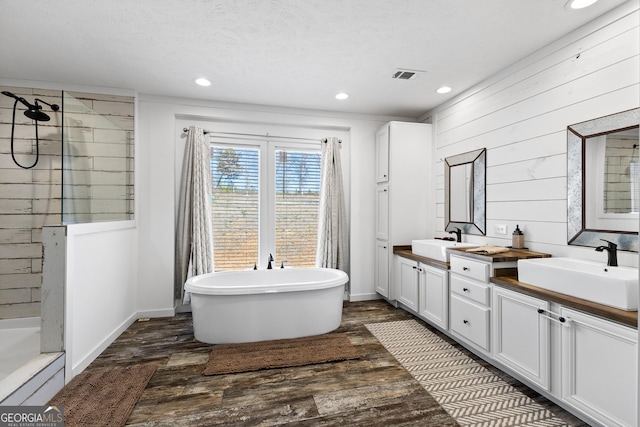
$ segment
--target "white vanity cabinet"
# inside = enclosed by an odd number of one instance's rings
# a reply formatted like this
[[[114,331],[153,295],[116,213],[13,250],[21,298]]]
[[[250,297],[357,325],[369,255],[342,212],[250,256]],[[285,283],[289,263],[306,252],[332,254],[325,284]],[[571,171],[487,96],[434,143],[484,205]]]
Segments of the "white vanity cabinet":
[[[420,263],[420,279],[418,283],[418,295],[419,301],[418,306],[419,310],[418,314],[422,318],[446,331],[448,329],[449,311],[449,271],[433,267]]]
[[[396,300],[394,280],[396,276],[394,271],[393,246],[410,245],[412,239],[430,235],[428,216],[429,212],[428,191],[430,176],[432,128],[430,124],[392,121],[386,124],[379,129],[376,135],[376,161],[375,170],[376,176],[375,219],[376,248],[375,291],[389,300]],[[387,250],[385,260],[383,256],[385,245]]]
[[[637,426],[637,409],[638,401],[637,378],[638,335],[635,329],[569,308],[563,307],[559,313],[566,319],[561,331],[561,400],[606,426]]]
[[[445,269],[432,267],[424,263],[395,255],[395,268],[396,276],[395,281],[397,301],[405,308],[432,324],[446,331],[448,327],[449,297],[448,290],[449,272]]]
[[[550,321],[547,314],[551,304],[544,300],[506,289],[499,286],[494,286],[492,302],[492,316],[493,358],[545,390],[550,390]]]
[[[421,270],[419,266],[419,262],[395,255],[395,274],[396,298],[398,302],[403,304],[407,308],[414,313],[418,313],[418,285],[422,275]]]
[[[491,350],[490,345],[491,286],[489,282],[491,263],[459,256],[451,254],[450,259],[450,330],[451,334],[478,349],[485,354],[489,354]]]

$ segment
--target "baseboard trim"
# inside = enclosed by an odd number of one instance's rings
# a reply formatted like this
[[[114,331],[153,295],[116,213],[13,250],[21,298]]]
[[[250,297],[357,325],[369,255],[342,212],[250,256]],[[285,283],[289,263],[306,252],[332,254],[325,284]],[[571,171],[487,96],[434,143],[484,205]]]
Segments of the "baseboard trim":
[[[131,315],[123,322],[110,334],[97,345],[91,351],[75,364],[71,364],[70,369],[67,369],[65,377],[65,385],[74,377],[79,374],[85,369],[112,343],[130,326],[139,318],[137,312]],[[70,365],[68,360],[66,366]],[[66,355],[70,355],[68,351]]]
[[[365,294],[350,294],[349,299],[350,302],[366,301],[370,300],[374,300],[381,299],[381,296],[377,293],[369,293]]]
[[[171,308],[169,309],[153,310],[149,310],[141,311],[137,312],[137,319],[146,318],[170,317],[175,316],[176,312],[175,308]]]

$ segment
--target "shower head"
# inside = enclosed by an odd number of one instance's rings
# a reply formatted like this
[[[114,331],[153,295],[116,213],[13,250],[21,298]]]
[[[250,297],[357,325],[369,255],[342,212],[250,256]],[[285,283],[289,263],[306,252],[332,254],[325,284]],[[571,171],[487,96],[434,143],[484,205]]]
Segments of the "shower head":
[[[50,119],[49,115],[41,111],[42,107],[38,106],[40,108],[36,109],[30,109],[24,112],[24,115],[29,118],[33,120],[40,121],[49,121]]]
[[[38,103],[41,102],[49,106],[54,111],[59,111],[59,106],[55,104],[51,104],[42,100],[35,98],[35,105],[33,105],[28,102],[23,98],[19,97],[12,93],[7,91],[1,91],[2,95],[15,99],[12,110],[11,139],[11,155],[13,160],[16,165],[23,169],[31,169],[37,165],[39,158],[39,147],[38,124],[39,120],[45,122],[50,120],[50,116],[41,111],[43,107]],[[27,107],[27,111],[24,112],[25,116],[35,121],[35,138],[36,144],[35,161],[30,166],[26,166],[18,162],[14,154],[14,136],[16,121],[16,108],[19,101],[21,103]]]
[[[51,104],[47,102],[40,99],[35,98],[35,105],[31,104],[23,98],[19,97],[12,93],[7,91],[2,91],[1,93],[6,96],[13,98],[18,102],[20,102],[27,107],[28,110],[24,112],[25,116],[33,120],[40,121],[49,121],[50,117],[46,113],[42,112],[42,106],[39,105],[39,101],[47,105],[54,111],[58,111],[60,107],[56,104]]]
[[[41,102],[49,106],[54,112],[59,110],[59,106],[56,104],[51,104],[45,101],[35,98],[35,105],[30,106],[28,110],[24,112],[25,116],[33,120],[42,121],[49,121],[50,117],[45,113],[41,111],[43,107],[38,103]]]

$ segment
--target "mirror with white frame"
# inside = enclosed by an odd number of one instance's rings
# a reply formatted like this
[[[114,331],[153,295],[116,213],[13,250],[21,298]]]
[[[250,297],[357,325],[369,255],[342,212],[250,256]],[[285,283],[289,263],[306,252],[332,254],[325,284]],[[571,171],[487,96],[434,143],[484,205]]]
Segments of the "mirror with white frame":
[[[485,190],[486,164],[486,150],[485,148],[445,158],[445,231],[452,231],[459,227],[465,234],[485,235],[485,207],[486,203]]]
[[[635,109],[568,126],[567,135],[567,192],[568,214],[568,244],[595,247],[603,245],[602,240],[610,241],[618,245],[619,250],[638,252],[638,232],[640,169],[638,161],[639,144],[638,135],[640,109]]]

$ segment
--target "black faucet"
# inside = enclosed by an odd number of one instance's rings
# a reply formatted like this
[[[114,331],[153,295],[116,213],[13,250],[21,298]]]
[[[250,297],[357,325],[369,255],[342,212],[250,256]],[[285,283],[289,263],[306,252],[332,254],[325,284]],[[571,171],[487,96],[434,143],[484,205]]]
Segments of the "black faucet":
[[[462,230],[460,228],[456,227],[455,226],[455,230],[449,231],[450,234],[456,234],[456,242],[461,242],[461,234]]]
[[[271,269],[273,268],[271,263],[275,260],[274,259],[272,255],[273,254],[269,254],[267,269]]]
[[[617,245],[614,243],[607,240],[601,239],[603,241],[609,244],[606,246],[600,246],[596,247],[595,251],[601,252],[605,250],[608,252],[608,256],[607,265],[610,266],[618,266],[617,257]]]

